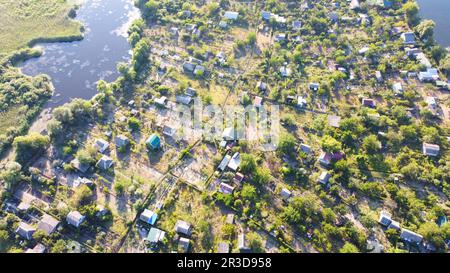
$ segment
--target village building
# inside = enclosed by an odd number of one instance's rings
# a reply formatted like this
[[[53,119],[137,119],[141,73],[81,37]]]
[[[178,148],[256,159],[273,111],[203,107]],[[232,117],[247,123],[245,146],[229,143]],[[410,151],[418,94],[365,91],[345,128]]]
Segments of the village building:
[[[109,147],[109,143],[106,141],[102,139],[96,139],[94,144],[93,145],[94,148],[101,153],[104,153]]]
[[[58,220],[51,216],[47,214],[44,214],[38,224],[38,229],[43,231],[48,235],[52,234],[57,228],[60,222]]]
[[[291,191],[287,190],[289,189],[283,188],[280,193],[280,197],[281,196],[283,200],[288,200],[291,196],[292,195]]]
[[[129,138],[123,135],[117,135],[115,139],[115,145],[118,147],[124,147],[128,146],[130,142]]]
[[[33,235],[36,230],[34,227],[24,222],[20,222],[19,226],[18,227],[15,232],[23,238],[28,239],[26,240],[31,240]]]
[[[404,45],[415,45],[416,43],[415,36],[413,32],[404,32],[406,33],[402,33],[401,36]]]
[[[321,173],[318,179],[318,182],[324,185],[328,184],[329,180],[331,177],[331,175],[326,171],[325,171]]]
[[[66,217],[66,220],[68,224],[73,226],[77,228],[83,223],[86,217],[79,212],[77,211],[70,211]]]
[[[228,20],[234,21],[238,19],[239,14],[238,12],[230,11],[226,11],[224,15],[224,17]]]
[[[430,156],[434,156],[434,157],[439,155],[440,149],[439,145],[427,143],[424,142],[423,145],[422,150],[424,155]]]
[[[24,252],[27,253],[40,254],[45,252],[46,248],[43,244],[39,243],[35,245],[32,249],[29,248]]]
[[[145,240],[151,244],[156,244],[163,241],[165,237],[165,232],[157,228],[152,227],[149,232]]]
[[[178,249],[184,253],[188,252],[189,250],[190,244],[190,240],[187,238],[181,237],[179,238]]]
[[[112,166],[114,163],[112,158],[108,156],[105,155],[104,154],[96,164],[97,167],[102,170],[107,170],[112,167]]]
[[[154,225],[157,219],[157,214],[154,212],[147,209],[143,209],[145,210],[140,214],[139,219],[144,222],[151,225]]]
[[[404,228],[401,230],[400,237],[401,239],[406,242],[414,244],[420,244],[423,240],[423,236],[412,231]]]
[[[192,232],[192,228],[191,224],[185,221],[181,220],[177,220],[177,221],[174,228],[175,232],[186,236],[190,236]]]
[[[217,253],[229,253],[230,251],[230,244],[226,242],[219,242],[218,247]]]
[[[240,155],[237,151],[231,158],[228,164],[228,168],[229,168],[234,171],[237,171],[238,167],[239,168],[241,161]]]
[[[226,183],[222,183],[224,182],[220,183],[219,188],[219,192],[225,194],[232,194],[234,190],[234,187]]]
[[[156,150],[160,148],[161,146],[161,140],[159,136],[154,133],[147,139],[145,143],[146,143],[147,147],[153,150]]]

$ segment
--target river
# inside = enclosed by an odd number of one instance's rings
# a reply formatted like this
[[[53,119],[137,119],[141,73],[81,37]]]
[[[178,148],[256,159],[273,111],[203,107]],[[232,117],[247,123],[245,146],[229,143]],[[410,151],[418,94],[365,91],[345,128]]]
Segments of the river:
[[[43,48],[43,55],[37,58],[30,59],[18,66],[24,74],[34,76],[38,74],[45,74],[50,75],[56,92],[45,108],[54,108],[70,101],[74,98],[81,98],[88,99],[96,94],[96,83],[100,78],[109,81],[113,81],[119,76],[116,67],[119,62],[128,62],[131,57],[131,49],[127,39],[127,30],[132,21],[140,16],[138,9],[134,7],[133,0],[85,0],[77,12],[76,19],[82,22],[85,28],[84,39],[80,41],[64,43],[48,43],[36,45]]]
[[[435,40],[444,47],[450,47],[450,0],[416,0],[420,8],[420,16],[425,19],[432,19],[436,23],[435,34]]]

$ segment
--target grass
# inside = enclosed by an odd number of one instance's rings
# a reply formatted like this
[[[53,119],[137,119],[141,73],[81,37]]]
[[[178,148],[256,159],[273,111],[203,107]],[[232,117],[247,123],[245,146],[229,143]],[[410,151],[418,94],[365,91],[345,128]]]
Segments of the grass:
[[[24,47],[30,46],[39,41],[50,41],[79,39],[82,35],[81,30],[81,24],[69,17],[70,10],[74,8],[78,0],[0,0],[0,23],[0,54],[8,53]]]
[[[3,133],[4,132],[12,127],[16,127],[19,123],[25,116],[27,111],[27,107],[26,106],[22,106],[20,107],[12,107],[8,110],[5,112],[0,113],[0,129]]]

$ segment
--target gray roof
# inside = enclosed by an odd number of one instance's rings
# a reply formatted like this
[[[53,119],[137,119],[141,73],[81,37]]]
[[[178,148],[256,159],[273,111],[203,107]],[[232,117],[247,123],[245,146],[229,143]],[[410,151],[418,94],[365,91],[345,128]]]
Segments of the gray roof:
[[[413,232],[410,230],[403,228],[400,235],[400,238],[405,241],[410,243],[414,243],[418,244],[419,243],[423,240],[423,236],[414,232]]]

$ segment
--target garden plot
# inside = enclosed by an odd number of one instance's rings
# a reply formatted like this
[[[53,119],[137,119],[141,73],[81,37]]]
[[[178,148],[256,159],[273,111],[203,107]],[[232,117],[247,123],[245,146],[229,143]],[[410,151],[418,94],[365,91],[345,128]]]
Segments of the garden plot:
[[[191,151],[192,157],[191,156],[185,159],[173,170],[173,174],[179,177],[184,181],[199,188],[199,189],[203,189],[208,178],[214,171],[214,167],[212,163],[214,159],[214,155],[217,153],[217,149],[213,146],[209,144],[204,144],[196,147]]]

